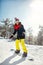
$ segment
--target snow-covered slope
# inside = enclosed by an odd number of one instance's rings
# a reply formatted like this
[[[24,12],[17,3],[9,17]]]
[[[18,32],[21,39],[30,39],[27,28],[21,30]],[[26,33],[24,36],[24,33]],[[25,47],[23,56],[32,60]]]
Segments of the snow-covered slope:
[[[4,39],[0,37],[0,65],[27,65],[25,64],[30,65],[43,65],[43,46],[31,45],[26,45],[28,50],[28,54],[27,58],[22,58],[22,49],[20,55],[16,55],[14,52],[15,48],[15,42],[13,41],[9,41],[8,39]],[[32,60],[31,61],[31,59],[32,59]]]

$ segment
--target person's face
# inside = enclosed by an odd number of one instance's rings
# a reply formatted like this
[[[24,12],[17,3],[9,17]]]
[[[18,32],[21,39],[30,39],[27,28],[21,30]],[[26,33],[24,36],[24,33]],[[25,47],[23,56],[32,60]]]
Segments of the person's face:
[[[16,21],[17,26],[19,23],[19,21]]]

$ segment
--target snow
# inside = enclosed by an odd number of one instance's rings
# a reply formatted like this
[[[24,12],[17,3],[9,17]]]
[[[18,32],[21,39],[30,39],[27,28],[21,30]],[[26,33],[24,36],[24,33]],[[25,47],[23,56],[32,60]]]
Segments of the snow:
[[[28,50],[28,54],[27,58],[23,58],[22,59],[22,49],[20,54],[21,54],[21,55],[16,55],[14,52],[15,48],[15,41],[9,41],[9,39],[5,39],[0,37],[0,65],[27,65],[25,64],[29,65],[33,65],[31,64],[36,65],[43,65],[43,46],[33,45],[26,45]],[[32,59],[34,60],[29,60]]]
[[[0,21],[0,26],[3,26],[5,24],[1,22]]]

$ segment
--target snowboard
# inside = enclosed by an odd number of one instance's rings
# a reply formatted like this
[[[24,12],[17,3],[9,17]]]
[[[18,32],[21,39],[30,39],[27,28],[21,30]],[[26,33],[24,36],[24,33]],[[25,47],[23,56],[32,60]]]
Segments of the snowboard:
[[[23,53],[21,52],[18,54],[16,54],[14,49],[10,49],[10,51],[14,51],[14,55],[15,54],[19,56],[23,59],[31,61],[33,61],[35,60],[31,57],[29,58],[28,54],[27,57],[23,57]]]

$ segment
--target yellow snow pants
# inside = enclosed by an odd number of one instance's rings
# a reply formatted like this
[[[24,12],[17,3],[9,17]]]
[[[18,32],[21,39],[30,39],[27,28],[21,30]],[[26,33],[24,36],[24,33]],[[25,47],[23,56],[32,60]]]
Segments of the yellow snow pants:
[[[23,52],[26,52],[27,54],[27,48],[26,48],[24,39],[20,39],[19,41],[18,38],[15,42],[16,46],[16,50],[20,50],[20,48],[19,43],[22,47]]]

